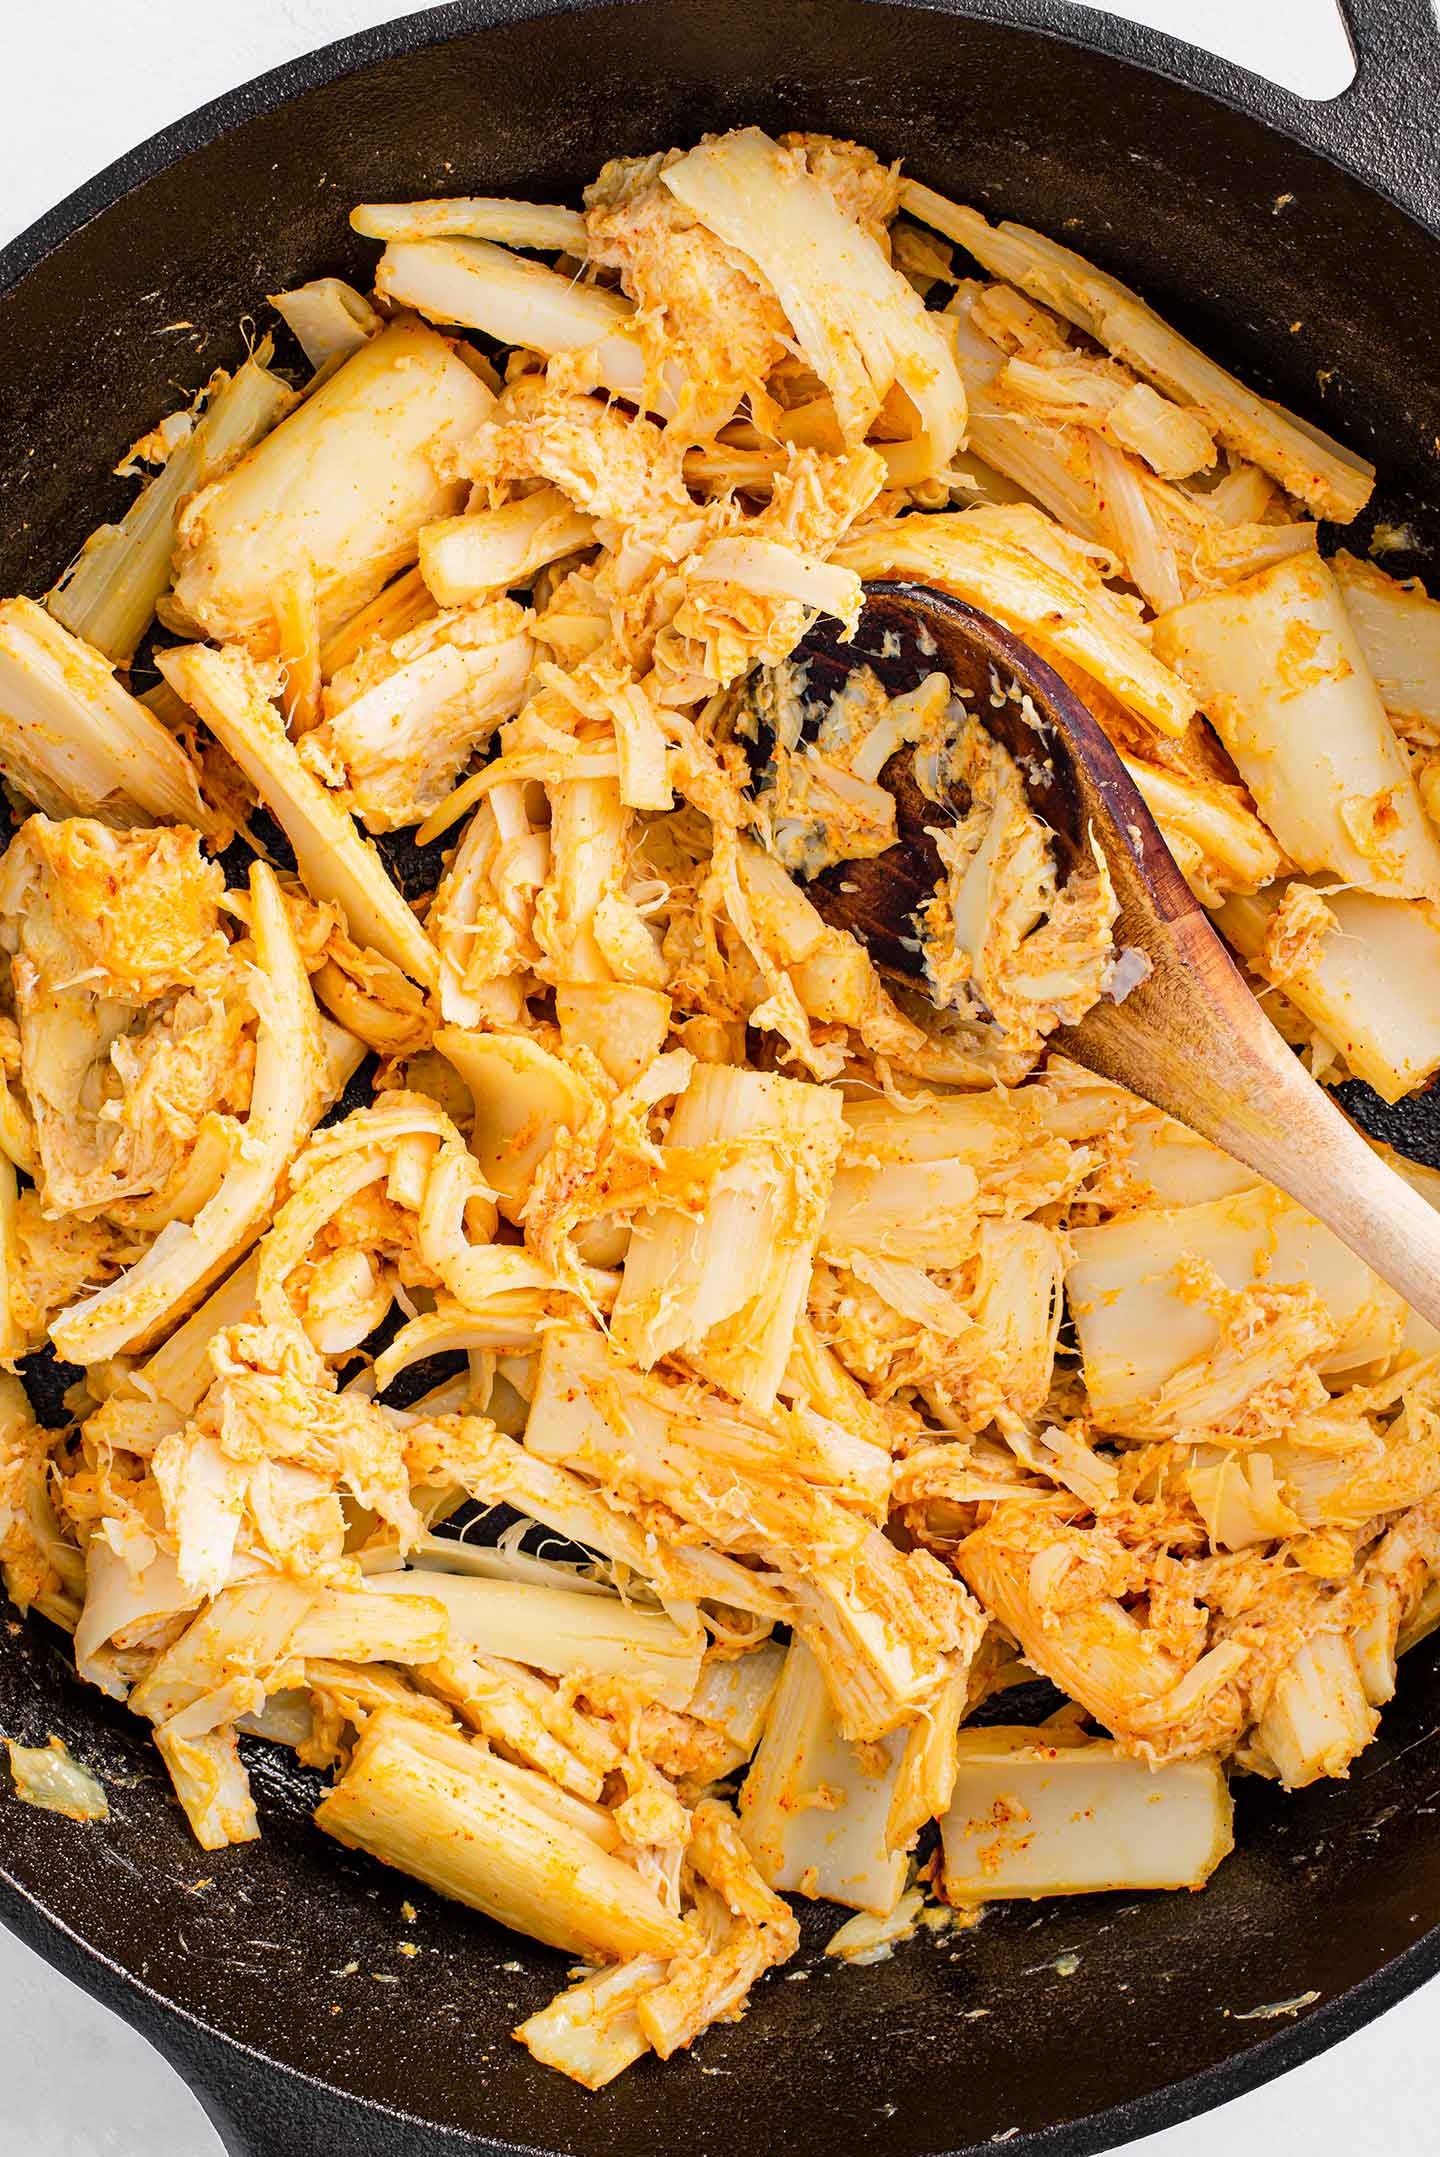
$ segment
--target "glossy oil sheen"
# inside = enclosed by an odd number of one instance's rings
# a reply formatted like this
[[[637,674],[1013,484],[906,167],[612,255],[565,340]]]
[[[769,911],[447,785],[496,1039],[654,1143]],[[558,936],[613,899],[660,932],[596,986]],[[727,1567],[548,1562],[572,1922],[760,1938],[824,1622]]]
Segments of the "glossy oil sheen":
[[[890,1962],[856,1973],[817,1957],[831,1918],[808,1925],[806,1954],[759,1990],[749,2015],[667,2068],[648,2062],[595,2097],[534,2066],[506,2032],[556,1989],[564,1964],[321,1838],[307,1822],[319,1783],[253,1749],[265,1839],[212,1857],[197,1850],[138,1725],[72,1677],[63,1643],[35,1624],[0,1628],[0,1729],[32,1742],[54,1729],[107,1781],[109,1825],[78,1828],[0,1798],[0,1913],[44,1953],[139,2023],[197,2082],[232,2148],[285,2157],[435,2157],[464,2149],[535,2149],[595,2157],[847,2157],[856,2152],[1062,2151],[1100,2148],[1233,2094],[1351,2029],[1436,1966],[1440,1919],[1440,1681],[1428,1646],[1406,1664],[1400,1698],[1350,1780],[1286,1799],[1258,1784],[1240,1786],[1239,1848],[1204,1894],[995,1907],[973,1931],[903,1945]],[[467,7],[399,23],[260,85],[158,142],[71,211],[0,260],[21,281],[0,300],[0,584],[41,591],[97,518],[129,497],[104,477],[132,437],[241,348],[240,314],[264,292],[327,270],[363,277],[375,255],[344,224],[353,201],[471,190],[567,199],[604,159],[746,121],[856,135],[942,190],[1048,229],[1117,271],[1244,375],[1378,458],[1380,511],[1432,547],[1440,384],[1431,349],[1440,246],[1371,188],[1264,125],[1283,118],[1423,209],[1426,188],[1404,156],[1407,85],[1393,68],[1368,110],[1312,119],[1234,70],[1040,0],[935,11],[834,1],[640,0],[576,12]],[[1122,63],[1126,51],[1187,72],[1230,104]],[[1406,1111],[1411,1151],[1433,1150],[1435,1122],[1425,1105]],[[1417,37],[1418,0],[1386,0],[1392,28]],[[1097,52],[1040,33],[1083,25]]]

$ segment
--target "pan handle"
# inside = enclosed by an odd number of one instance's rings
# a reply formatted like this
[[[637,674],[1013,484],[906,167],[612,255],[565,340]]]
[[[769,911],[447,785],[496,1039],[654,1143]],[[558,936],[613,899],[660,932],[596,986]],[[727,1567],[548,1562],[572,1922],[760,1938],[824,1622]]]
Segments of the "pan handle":
[[[1335,99],[1310,106],[1313,140],[1323,149],[1432,228],[1440,228],[1440,32],[1432,0],[1340,0],[1355,53],[1357,74],[1348,89]]]
[[[1356,58],[1356,78],[1337,98],[1311,101],[1227,60],[1119,14],[1098,11],[1079,0],[902,0],[902,4],[966,14],[1011,26],[1026,25],[1151,70],[1240,109],[1326,155],[1434,231],[1440,233],[1440,31],[1430,0],[1339,0]]]
[[[168,2013],[156,2019],[133,2017],[197,2096],[229,2157],[456,2157],[456,2139],[416,2120],[365,2102],[288,2070],[193,2023],[179,2021]],[[474,2137],[466,2143],[466,2157],[485,2157],[495,2146]]]

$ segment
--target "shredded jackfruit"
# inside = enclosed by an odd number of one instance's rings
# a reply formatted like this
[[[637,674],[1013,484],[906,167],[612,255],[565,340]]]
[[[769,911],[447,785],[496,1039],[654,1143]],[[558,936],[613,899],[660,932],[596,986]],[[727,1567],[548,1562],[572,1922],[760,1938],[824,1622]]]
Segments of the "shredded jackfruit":
[[[79,1675],[145,1718],[197,1839],[214,1850],[262,1829],[239,1737],[286,1745],[332,1780],[316,1814],[326,1833],[585,1963],[516,2039],[589,2089],[734,2017],[799,1942],[791,1895],[853,1909],[831,1949],[858,1963],[895,1951],[947,1901],[1202,1884],[1230,1847],[1233,1773],[1299,1786],[1350,1770],[1396,1688],[1398,1656],[1440,1622],[1440,1338],[1314,1219],[1191,1132],[1057,1052],[1056,1033],[1141,983],[1100,847],[1062,844],[1033,806],[1024,701],[1002,681],[969,698],[938,671],[892,688],[891,652],[837,680],[805,639],[823,615],[854,635],[868,579],[923,578],[998,616],[1064,674],[1115,744],[1188,878],[1313,1064],[1401,1097],[1440,1070],[1440,616],[1422,588],[1317,552],[1315,513],[1354,514],[1369,467],[1244,389],[1078,255],[939,198],[854,143],[749,129],[605,166],[577,208],[478,197],[357,208],[355,229],[384,244],[375,298],[324,278],[275,301],[317,373],[297,394],[257,356],[133,446],[160,474],[49,595],[0,604],[0,759],[17,820],[0,866],[0,1574],[12,1603],[72,1633]],[[832,916],[834,891],[902,845],[901,779],[928,848],[896,976]],[[63,1430],[39,1426],[14,1366],[47,1342],[78,1369]],[[1067,1704],[1036,1729],[972,1722],[988,1695],[1039,1673]],[[13,1748],[22,1795],[104,1815],[62,1756]],[[169,634],[142,702],[121,679],[156,611]],[[232,830],[260,857],[230,890]]]

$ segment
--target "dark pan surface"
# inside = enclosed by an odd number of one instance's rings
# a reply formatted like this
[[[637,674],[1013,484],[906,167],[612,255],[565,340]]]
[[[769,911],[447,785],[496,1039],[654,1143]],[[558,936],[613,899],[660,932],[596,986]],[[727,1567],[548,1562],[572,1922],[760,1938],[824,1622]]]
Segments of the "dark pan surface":
[[[485,2146],[638,2157],[974,2151],[1017,2132],[1026,2151],[1094,2149],[1232,2095],[1356,2026],[1440,1963],[1440,1680],[1428,1647],[1407,1664],[1400,1699],[1351,1780],[1286,1800],[1257,1785],[1241,1789],[1240,1848],[1204,1895],[995,1908],[974,1931],[914,1942],[863,1973],[806,1960],[761,1988],[749,2016],[666,2069],[643,2065],[594,2098],[534,2066],[505,2033],[558,1986],[564,1964],[320,1838],[307,1823],[318,1785],[255,1748],[265,1839],[217,1857],[197,1851],[138,1725],[76,1681],[46,1627],[12,1625],[0,1634],[0,1729],[32,1742],[53,1728],[108,1781],[112,1823],[86,1831],[0,1799],[0,1912],[70,1973],[101,1991],[204,2081],[230,2136],[279,2157]],[[473,7],[359,42],[368,64],[338,81],[323,59],[298,72],[304,95],[275,109],[273,85],[243,97],[220,138],[202,115],[182,162],[140,158],[151,176],[40,262],[0,303],[0,481],[5,589],[42,590],[109,501],[103,476],[134,435],[243,346],[239,315],[266,291],[323,270],[362,275],[373,256],[344,225],[353,201],[437,192],[571,193],[604,159],[747,120],[857,135],[942,189],[1074,239],[1243,372],[1380,459],[1380,514],[1412,526],[1421,554],[1436,549],[1440,383],[1430,351],[1440,245],[1355,179],[1195,92],[1004,23],[840,0],[762,8],[736,0],[641,0],[577,14],[533,15],[437,45]],[[1433,1144],[1434,1119],[1411,1110],[1410,1151]]]

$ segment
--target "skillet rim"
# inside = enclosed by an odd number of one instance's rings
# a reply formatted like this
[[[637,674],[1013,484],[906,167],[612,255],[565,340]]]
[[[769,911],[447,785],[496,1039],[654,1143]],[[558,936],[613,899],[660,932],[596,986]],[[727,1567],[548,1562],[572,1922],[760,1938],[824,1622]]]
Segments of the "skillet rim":
[[[1161,31],[1066,0],[865,0],[869,5],[951,15],[1025,32],[1153,74],[1244,116],[1323,159],[1406,216],[1431,238],[1440,238],[1440,195],[1420,176],[1420,202],[1406,198],[1386,123],[1404,122],[1414,79],[1377,42],[1384,29],[1425,34],[1416,10],[1429,0],[1340,0],[1357,58],[1357,79],[1339,97],[1317,104]],[[0,1921],[48,1964],[117,2013],[168,2059],[195,2093],[227,2147],[240,2152],[252,2146],[233,2102],[250,2077],[275,2092],[307,2092],[334,2129],[359,2136],[358,2148],[388,2151],[398,2130],[430,2151],[487,2152],[496,2157],[547,2157],[536,2145],[471,2135],[344,2089],[261,2051],[162,1993],[87,1940],[8,1870],[0,1856]],[[6,296],[70,238],[146,182],[205,149],[243,123],[370,67],[494,28],[639,3],[643,0],[449,0],[336,39],[268,69],[167,124],[92,175],[0,248],[0,299]],[[1014,2157],[1088,2157],[1236,2100],[1353,2035],[1440,1973],[1439,1921],[1400,1953],[1303,2017],[1234,2055],[1139,2096],[1013,2139]]]
[[[1377,171],[1384,90],[1396,95],[1406,54],[1384,53],[1385,17],[1402,36],[1415,8],[1427,9],[1429,0],[1338,0],[1358,66],[1348,88],[1327,101],[1306,100],[1246,68],[1158,30],[1071,0],[867,0],[867,4],[952,15],[1023,30],[1156,74],[1279,132],[1337,167],[1433,235],[1440,238],[1440,194],[1421,206],[1405,199],[1389,171]],[[479,30],[612,6],[638,5],[642,0],[448,0],[339,38],[263,71],[165,125],[84,180],[0,248],[0,298],[4,297],[63,243],[147,180],[169,169],[245,121],[388,58],[421,51]],[[1431,47],[1440,42],[1440,26],[1432,16]]]

